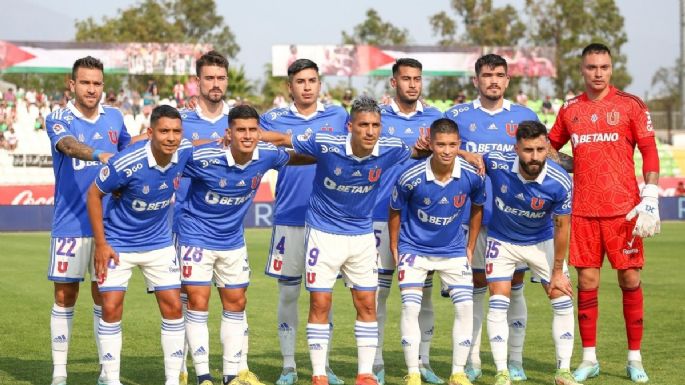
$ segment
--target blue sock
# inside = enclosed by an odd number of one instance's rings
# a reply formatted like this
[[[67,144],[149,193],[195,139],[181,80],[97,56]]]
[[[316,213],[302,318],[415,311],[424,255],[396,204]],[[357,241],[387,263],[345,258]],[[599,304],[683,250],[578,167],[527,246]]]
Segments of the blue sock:
[[[208,380],[209,381],[214,381],[209,373],[207,374],[205,374],[197,376],[197,383],[200,384],[204,381]]]
[[[233,375],[224,375],[223,378],[223,385],[227,385],[237,376]]]

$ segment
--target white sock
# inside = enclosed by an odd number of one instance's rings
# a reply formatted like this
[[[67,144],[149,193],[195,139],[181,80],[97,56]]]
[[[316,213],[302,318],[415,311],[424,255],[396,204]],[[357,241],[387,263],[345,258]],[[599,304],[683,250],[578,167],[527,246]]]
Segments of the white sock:
[[[300,293],[301,285],[301,280],[295,281],[279,281],[278,326],[278,333],[281,352],[283,359],[283,368],[289,367],[296,368],[295,356],[296,344],[297,328],[299,320],[298,315],[298,300]]]
[[[357,320],[355,323],[355,334],[358,352],[358,374],[363,374],[372,373],[372,368],[373,362],[378,346],[378,325],[376,321],[372,322],[364,322]]]
[[[378,286],[376,294],[376,303],[377,307],[376,312],[379,332],[378,337],[378,348],[375,356],[373,366],[383,366],[384,364],[383,356],[384,336],[385,325],[387,314],[387,308],[386,304],[389,296],[393,277],[392,273],[390,274],[384,274],[378,273]]]
[[[184,343],[183,356],[183,360],[181,368],[181,373],[188,373],[187,366],[187,354],[190,349],[187,337]],[[187,293],[180,292],[180,297],[182,305],[182,316],[185,318],[187,311],[188,297]]]
[[[583,350],[583,356],[582,360],[591,362],[595,363],[597,362],[596,353],[596,347],[584,347]]]
[[[509,330],[507,323],[507,312],[509,305],[509,298],[502,295],[491,295],[489,301],[489,309],[487,317],[487,329],[493,358],[497,371],[507,370],[507,343]]]
[[[326,376],[326,358],[330,332],[330,327],[329,323],[321,324],[307,323],[307,339],[311,362],[312,364],[312,376]]]
[[[102,351],[99,340],[98,335],[99,322],[102,317],[102,309],[100,305],[94,304],[93,307],[93,325],[94,337],[98,354],[99,360],[99,364],[102,364],[101,358],[102,356]],[[102,372],[102,367],[101,369],[100,378],[103,374]]]
[[[463,373],[466,362],[470,351],[473,325],[473,291],[471,287],[467,289],[451,289],[450,296],[455,309],[455,317],[452,330],[453,346],[452,369],[452,374],[457,373]]]
[[[103,354],[100,358],[102,365],[102,376],[106,383],[115,384],[119,383],[120,364],[122,344],[122,336],[121,321],[108,323],[101,319],[98,328],[98,337]]]
[[[243,348],[243,341],[245,334],[244,312],[234,312],[223,310],[220,329],[220,336],[223,348],[223,375],[235,376],[238,372]]]
[[[421,333],[419,325],[419,315],[421,307],[422,297],[422,292],[415,290],[404,290],[401,292],[402,302],[402,306],[400,322],[401,342],[402,348],[404,352],[405,362],[409,373],[419,373],[419,346],[421,338]]]
[[[178,384],[182,364],[184,360],[183,352],[185,341],[185,323],[183,318],[175,319],[163,319],[161,323],[161,343],[164,356],[164,365],[165,369],[166,385],[171,385]]]
[[[243,323],[244,333],[243,331],[242,349],[238,369],[238,373],[249,370],[247,361],[249,350],[249,328],[247,320],[247,313],[243,311],[244,316]]]
[[[74,313],[74,307],[62,307],[56,304],[53,304],[50,321],[51,337],[51,344],[53,367],[53,378],[58,377],[66,377],[67,373],[66,369],[69,343]]]
[[[209,333],[207,324],[209,311],[204,311],[186,310],[185,321],[186,340],[194,363],[195,371],[197,376],[209,374]]]
[[[329,327],[329,339],[326,351],[326,358],[325,362],[326,368],[330,368],[330,364],[329,360],[330,354],[332,347],[332,343],[334,328],[333,308],[332,303],[328,313]]]
[[[421,364],[428,365],[430,364],[430,347],[434,332],[434,313],[432,299],[432,292],[433,286],[432,275],[428,275],[424,284],[421,307],[418,320],[421,333],[421,341],[419,347],[419,357]]]
[[[640,350],[629,350],[628,352],[628,356],[627,360],[630,361],[642,361],[641,352]]]
[[[525,338],[527,321],[527,306],[524,294],[524,283],[518,285],[512,286],[509,309],[507,314],[509,329],[508,351],[509,357],[509,361],[523,362],[523,347]]]
[[[569,369],[573,350],[575,325],[574,319],[573,302],[569,296],[562,296],[551,300],[553,311],[552,333],[555,344],[557,364],[557,368],[564,369]]]
[[[480,349],[481,345],[482,326],[484,315],[484,304],[485,295],[487,291],[487,287],[481,288],[473,288],[473,335],[471,348],[468,360],[474,368],[480,369],[481,367]]]

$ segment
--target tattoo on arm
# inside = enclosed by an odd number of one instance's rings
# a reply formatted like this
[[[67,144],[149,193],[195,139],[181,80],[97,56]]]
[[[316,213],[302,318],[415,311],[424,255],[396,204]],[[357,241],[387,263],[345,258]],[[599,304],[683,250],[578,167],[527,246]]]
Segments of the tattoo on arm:
[[[560,165],[566,172],[573,173],[573,157],[564,153],[558,152],[555,150],[549,150],[547,158],[551,159]]]
[[[70,157],[80,159],[86,161],[92,160],[93,153],[93,149],[89,146],[80,142],[73,137],[67,136],[60,140],[57,144],[57,149],[61,152]]]

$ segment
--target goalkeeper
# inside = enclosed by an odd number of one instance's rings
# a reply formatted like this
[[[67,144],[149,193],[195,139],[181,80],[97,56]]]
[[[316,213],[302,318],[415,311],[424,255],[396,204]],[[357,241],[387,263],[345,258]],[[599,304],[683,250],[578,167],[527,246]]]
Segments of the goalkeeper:
[[[618,282],[623,294],[623,311],[628,342],[627,375],[634,382],[643,383],[649,380],[643,367],[640,349],[643,332],[643,294],[640,277],[644,256],[642,239],[659,233],[658,188],[659,162],[650,115],[644,103],[636,96],[620,91],[609,84],[612,72],[611,53],[605,45],[592,43],[582,51],[581,70],[585,85],[585,92],[564,104],[549,135],[551,145],[557,150],[570,140],[573,146],[574,166],[573,208],[571,221],[570,262],[578,270],[578,322],[583,348],[583,360],[574,375],[577,382],[599,375],[600,368],[596,352],[596,328],[598,316],[598,289],[603,258],[605,253],[613,268],[617,270]],[[636,145],[642,154],[645,185],[640,194],[635,176],[633,157]]]

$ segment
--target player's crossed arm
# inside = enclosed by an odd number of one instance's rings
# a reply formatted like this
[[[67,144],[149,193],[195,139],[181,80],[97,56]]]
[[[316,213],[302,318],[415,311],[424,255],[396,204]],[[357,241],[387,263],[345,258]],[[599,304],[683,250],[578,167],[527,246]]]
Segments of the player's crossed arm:
[[[74,136],[66,136],[59,140],[59,141],[56,145],[57,150],[70,157],[79,159],[85,161],[90,161],[97,160],[104,164],[106,164],[113,155],[112,153],[104,152],[99,150],[95,150],[91,147],[78,141]]]

